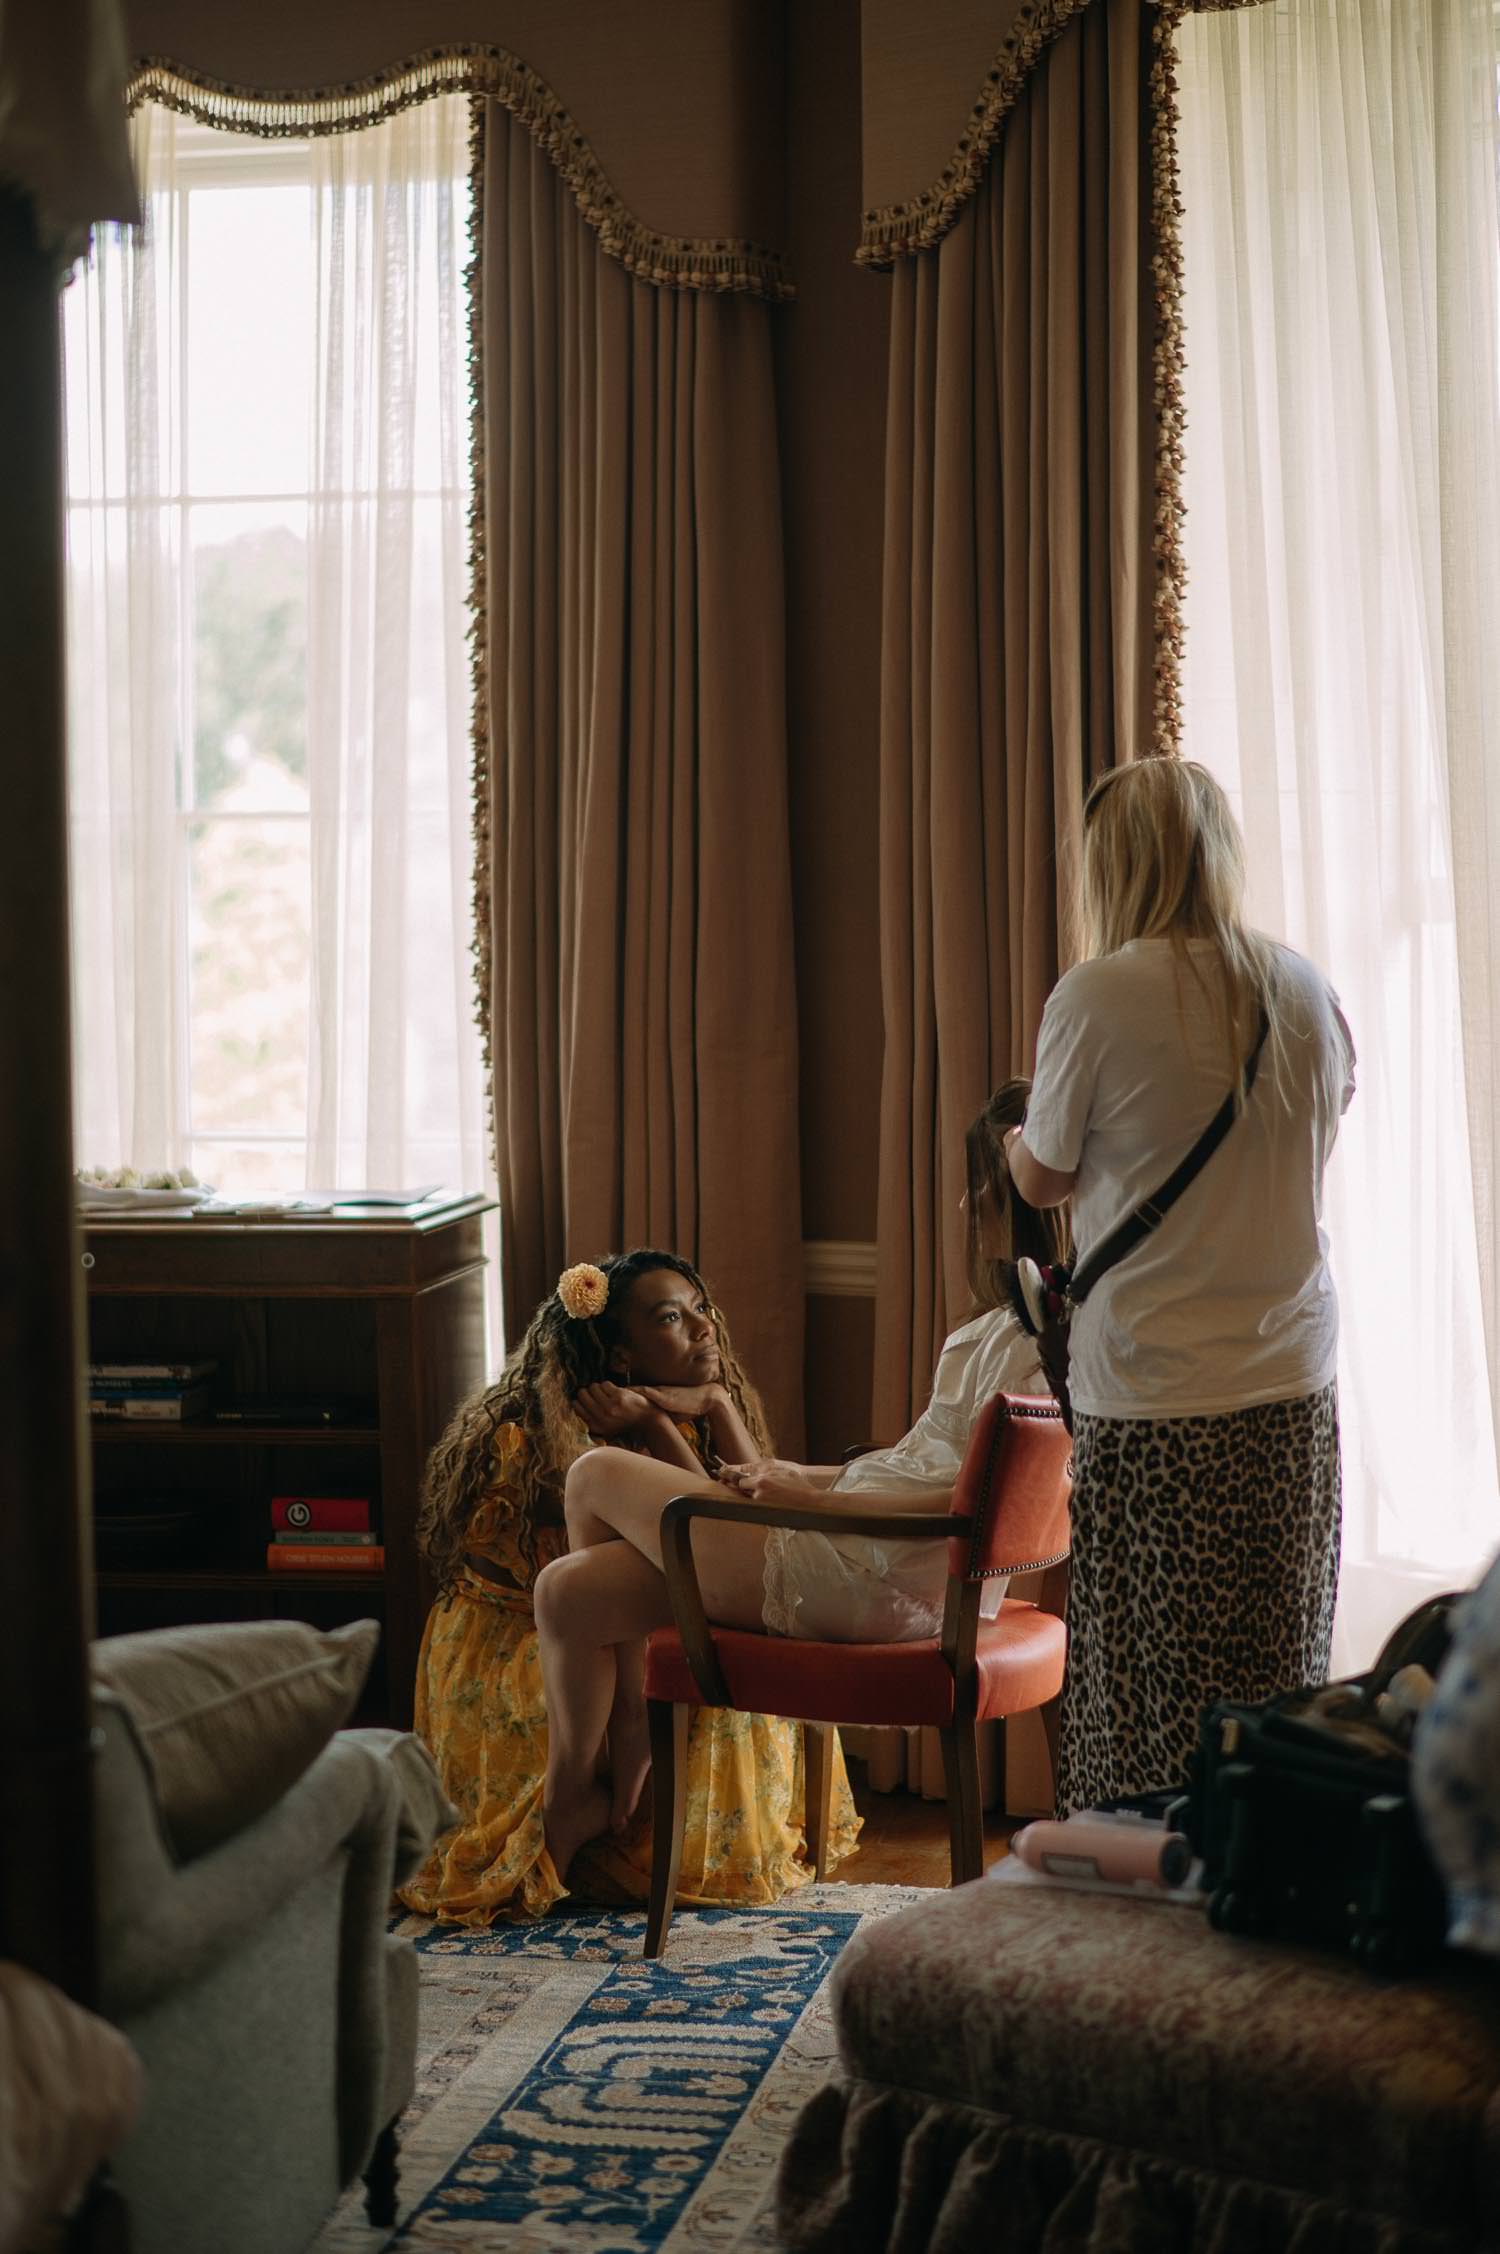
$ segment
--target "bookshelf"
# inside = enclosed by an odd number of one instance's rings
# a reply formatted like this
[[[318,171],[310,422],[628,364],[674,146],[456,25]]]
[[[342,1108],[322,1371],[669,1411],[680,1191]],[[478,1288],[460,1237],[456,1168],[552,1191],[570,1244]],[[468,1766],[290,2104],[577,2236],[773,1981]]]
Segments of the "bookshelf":
[[[261,1396],[338,1399],[345,1407],[339,1424],[93,1421],[98,1633],[105,1635],[178,1622],[294,1616],[324,1627],[367,1615],[383,1620],[382,1656],[367,1712],[409,1726],[416,1654],[431,1593],[417,1557],[413,1533],[422,1465],[456,1404],[484,1382],[482,1219],[488,1203],[473,1197],[359,1220],[90,1219],[85,1232],[90,1360],[212,1357],[214,1407]],[[384,1570],[272,1572],[265,1564],[272,1496],[283,1494],[367,1494],[385,1552]]]

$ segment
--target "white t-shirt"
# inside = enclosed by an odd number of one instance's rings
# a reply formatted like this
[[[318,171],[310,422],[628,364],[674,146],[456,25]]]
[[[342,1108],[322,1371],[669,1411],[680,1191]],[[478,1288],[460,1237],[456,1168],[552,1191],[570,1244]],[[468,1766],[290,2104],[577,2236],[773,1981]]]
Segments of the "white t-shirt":
[[[1320,1219],[1324,1167],[1353,1088],[1354,1047],[1334,993],[1316,967],[1289,949],[1277,948],[1280,1012],[1285,1029],[1285,1084],[1278,1085],[1268,1042],[1249,1105],[1159,1227],[1102,1277],[1071,1321],[1070,1390],[1078,1411],[1113,1418],[1160,1418],[1217,1413],[1319,1391],[1335,1375],[1338,1311]],[[1077,966],[1059,981],[1044,1010],[1023,1136],[1027,1148],[1044,1166],[1077,1176],[1071,1217],[1080,1259],[1161,1185],[1211,1120],[1230,1087],[1213,942],[1189,940],[1186,960],[1169,939],[1153,937]]]

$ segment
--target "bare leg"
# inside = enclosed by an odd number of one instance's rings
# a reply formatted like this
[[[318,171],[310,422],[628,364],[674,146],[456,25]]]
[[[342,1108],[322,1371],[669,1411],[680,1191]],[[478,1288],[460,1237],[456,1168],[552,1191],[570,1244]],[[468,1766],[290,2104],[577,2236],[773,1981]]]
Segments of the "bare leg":
[[[652,1765],[644,1691],[645,1640],[633,1639],[615,1645],[616,1687],[607,1729],[609,1770],[611,1786],[611,1830],[624,1832],[635,1812]],[[653,1570],[642,1560],[638,1561],[646,1571]]]
[[[644,1637],[672,1620],[661,1564],[659,1525],[665,1503],[694,1484],[689,1474],[619,1450],[600,1448],[579,1459],[569,1472],[566,1493],[570,1553],[546,1566],[535,1580],[533,1597],[549,1722],[549,1751],[543,1818],[548,1848],[560,1877],[580,1846],[634,1809],[649,1764],[640,1676]],[[733,1625],[760,1626],[764,1538],[760,1529],[706,1523],[695,1537],[695,1555],[709,1615]],[[596,1772],[606,1731],[610,1733],[611,1791],[604,1789]]]
[[[555,1868],[562,1879],[579,1848],[610,1825],[615,1795],[598,1777],[600,1754],[615,1706],[618,1683],[617,1646],[639,1647],[645,1635],[671,1618],[663,1580],[629,1544],[618,1539],[554,1561],[540,1572],[532,1590],[548,1718],[548,1764],[543,1803],[544,1837]],[[635,1758],[624,1742],[611,1746],[611,1771],[618,1792],[617,1759],[623,1768]],[[633,1783],[637,1798],[644,1773]]]
[[[659,1522],[666,1500],[697,1485],[728,1493],[703,1477],[618,1450],[600,1449],[579,1460],[569,1475],[565,1502],[570,1552],[580,1554],[624,1541],[655,1568],[660,1566]],[[650,1769],[650,1747],[643,1688],[644,1641],[634,1640],[615,1645],[615,1691],[608,1724],[609,1769],[612,1787],[610,1827],[622,1831],[634,1813]],[[740,1613],[739,1624],[760,1626],[764,1538],[759,1530],[705,1523],[695,1534],[695,1551],[709,1609],[717,1618],[716,1599],[736,1608],[748,1573],[748,1619]]]
[[[631,1638],[614,1644],[615,1684],[605,1735],[595,1766],[596,1777],[610,1785],[610,1829],[617,1833],[623,1832],[634,1814],[650,1770],[650,1748],[643,1687],[645,1646],[643,1638]],[[622,1536],[594,1513],[579,1508],[568,1523],[570,1553],[624,1541]],[[652,1570],[647,1561],[627,1545],[645,1573]]]
[[[575,1461],[568,1473],[564,1495],[570,1552],[581,1552],[621,1537],[660,1571],[662,1563],[660,1528],[664,1505],[676,1495],[694,1491],[740,1500],[718,1483],[622,1450],[597,1447]],[[757,1630],[763,1625],[764,1530],[757,1527],[702,1520],[693,1529],[693,1552],[708,1618],[728,1626]]]

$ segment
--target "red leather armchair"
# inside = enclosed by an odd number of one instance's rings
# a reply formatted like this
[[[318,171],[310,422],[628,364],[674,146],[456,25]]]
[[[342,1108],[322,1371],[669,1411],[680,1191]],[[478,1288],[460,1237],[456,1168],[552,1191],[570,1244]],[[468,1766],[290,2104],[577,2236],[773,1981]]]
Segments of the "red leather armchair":
[[[681,1854],[686,1735],[690,1709],[700,1703],[802,1719],[806,1726],[806,1823],[815,1869],[823,1873],[830,1801],[832,1728],[836,1723],[934,1725],[940,1730],[947,1783],[952,1884],[982,1875],[983,1863],[976,1725],[1041,1707],[1055,1764],[1057,1713],[1065,1664],[1070,1442],[1054,1402],[1000,1394],[976,1419],[948,1515],[872,1513],[825,1502],[790,1509],[728,1499],[718,1494],[684,1494],[667,1504],[662,1529],[664,1564],[676,1624],[648,1641],[645,1680],[653,1759],[654,1823],[652,1886],[644,1954],[654,1958],[665,1947]],[[807,1641],[713,1626],[706,1620],[692,1555],[692,1524],[699,1517],[906,1540],[948,1535],[949,1578],[941,1633],[925,1641],[872,1645]],[[1005,1600],[993,1621],[980,1619],[980,1597],[986,1579],[1038,1571],[1043,1575],[1036,1601]]]

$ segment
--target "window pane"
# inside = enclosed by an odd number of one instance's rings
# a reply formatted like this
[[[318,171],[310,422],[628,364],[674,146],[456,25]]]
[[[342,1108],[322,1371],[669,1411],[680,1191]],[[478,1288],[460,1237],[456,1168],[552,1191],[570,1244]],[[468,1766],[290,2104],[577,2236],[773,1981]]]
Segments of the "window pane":
[[[187,287],[188,490],[200,496],[295,492],[306,489],[313,347],[315,339],[308,192],[304,186],[195,188],[190,198]]]
[[[190,1142],[190,1163],[202,1182],[211,1184],[223,1197],[302,1195],[306,1164],[306,1144],[300,1139],[277,1143],[251,1139],[223,1141],[199,1137]]]
[[[189,822],[191,1130],[217,1129],[304,1132],[306,1115],[310,889],[308,824],[304,818],[198,817]]]
[[[197,807],[254,810],[306,809],[306,505],[295,503],[194,506],[191,510],[194,698],[194,803]]]

